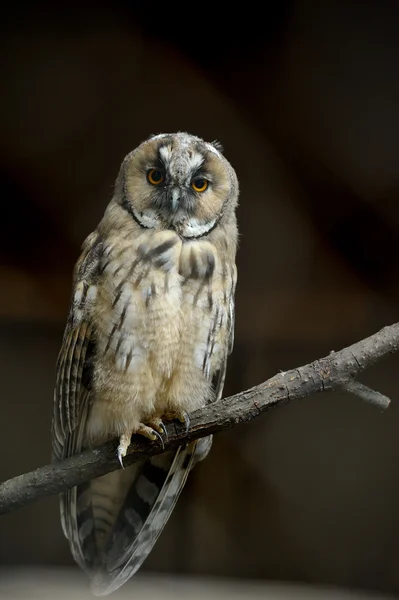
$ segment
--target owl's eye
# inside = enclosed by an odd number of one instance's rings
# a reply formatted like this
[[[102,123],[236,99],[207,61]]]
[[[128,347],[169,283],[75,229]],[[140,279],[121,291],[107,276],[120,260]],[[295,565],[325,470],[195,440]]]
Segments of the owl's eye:
[[[205,191],[208,187],[208,180],[202,177],[196,177],[196,178],[192,180],[191,185],[192,189],[197,192],[201,193]]]
[[[150,169],[147,174],[147,178],[149,183],[156,186],[161,184],[164,180],[164,176],[163,172],[157,169]]]

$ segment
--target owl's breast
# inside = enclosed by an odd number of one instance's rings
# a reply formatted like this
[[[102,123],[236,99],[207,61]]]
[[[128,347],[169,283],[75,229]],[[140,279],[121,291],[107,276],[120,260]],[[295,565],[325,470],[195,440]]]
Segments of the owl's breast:
[[[96,351],[93,382],[95,400],[90,422],[90,432],[106,431],[112,422],[111,431],[124,430],[131,423],[144,420],[154,414],[165,414],[181,409],[188,412],[204,405],[212,396],[212,376],[220,367],[225,357],[228,340],[229,276],[225,265],[220,263],[213,245],[205,241],[183,243],[175,233],[170,231],[152,232],[139,237],[134,245],[120,245],[111,248],[104,260],[103,268],[103,281],[99,288],[95,317],[96,325]]]
[[[207,241],[192,241],[184,244],[174,231],[151,231],[138,237],[135,244],[123,244],[111,248],[104,260],[103,273],[103,284],[100,288],[96,312],[97,350],[97,378],[103,386],[118,386],[120,381],[129,382],[134,386],[151,388],[156,396],[156,390],[175,389],[182,396],[184,385],[189,390],[196,386],[202,389],[201,397],[209,392],[209,380],[224,358],[227,340],[228,304],[226,291],[230,285],[225,270],[225,266],[221,264],[213,245]]]
[[[103,284],[100,291],[96,315],[97,333],[97,356],[99,360],[113,365],[119,371],[135,374],[142,368],[144,363],[152,366],[152,370],[167,376],[171,372],[180,337],[180,317],[182,298],[179,265],[181,242],[177,235],[172,231],[149,232],[139,237],[134,245],[128,243],[113,247],[106,258],[103,276]]]

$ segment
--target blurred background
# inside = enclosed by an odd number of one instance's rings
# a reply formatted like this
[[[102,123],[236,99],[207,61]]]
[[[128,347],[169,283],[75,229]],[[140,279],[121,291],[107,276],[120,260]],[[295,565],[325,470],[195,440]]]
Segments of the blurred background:
[[[236,344],[229,365],[226,395],[257,384],[281,370],[297,367],[358,340],[399,319],[399,77],[398,1],[280,0],[262,4],[201,2],[191,6],[156,2],[99,1],[94,4],[70,1],[52,5],[20,2],[1,11],[0,168],[2,182],[0,232],[0,457],[0,481],[49,463],[54,370],[69,302],[72,269],[84,237],[95,228],[110,198],[121,159],[151,133],[185,130],[210,140],[220,139],[242,185],[238,215],[241,239],[238,257],[239,279],[236,300]],[[160,574],[328,585],[354,590],[399,594],[399,414],[398,355],[367,372],[362,380],[393,398],[385,414],[351,396],[331,393],[282,406],[247,424],[216,436],[210,457],[195,469],[169,523],[142,570],[142,575]],[[52,568],[73,564],[60,524],[56,496],[0,518],[0,564],[4,569],[24,565]]]

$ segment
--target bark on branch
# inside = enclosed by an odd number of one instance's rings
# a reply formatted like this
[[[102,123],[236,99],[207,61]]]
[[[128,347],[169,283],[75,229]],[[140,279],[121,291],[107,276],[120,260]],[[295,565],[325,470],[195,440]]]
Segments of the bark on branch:
[[[370,367],[386,356],[399,351],[399,323],[386,327],[377,333],[337,352],[332,352],[327,356],[301,367],[280,373],[261,384],[190,414],[191,425],[187,433],[184,426],[172,423],[167,426],[168,439],[165,443],[165,450],[171,449],[189,441],[233,427],[251,420],[264,412],[275,404],[302,398],[321,392],[341,389],[353,394],[381,408],[386,408],[390,401],[387,397],[356,381],[357,376],[364,370]],[[103,475],[120,467],[116,456],[117,440],[83,452],[58,463],[42,467],[4,482],[0,486],[0,514],[5,514],[47,496],[57,493],[93,478]],[[135,438],[130,448],[124,462],[126,466],[146,456],[156,454],[164,451],[160,443]]]

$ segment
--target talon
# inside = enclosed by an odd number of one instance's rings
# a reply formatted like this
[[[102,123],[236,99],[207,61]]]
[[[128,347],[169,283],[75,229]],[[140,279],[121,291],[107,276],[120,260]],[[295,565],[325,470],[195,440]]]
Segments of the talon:
[[[141,435],[152,441],[156,441],[156,432],[153,428],[143,424],[140,424],[136,431],[134,433],[138,435]]]
[[[167,430],[163,422],[161,421],[160,420],[159,426],[162,430],[163,434],[165,437],[166,441],[168,441],[168,435]]]
[[[153,428],[143,424],[141,424],[135,433],[142,435],[153,441],[159,440],[162,446],[162,449],[164,449],[164,442],[160,433]]]
[[[190,418],[187,412],[184,412],[182,415],[183,419],[180,419],[181,422],[185,424],[186,427],[185,432],[186,433],[187,433],[190,427]]]
[[[150,422],[149,425],[151,427],[159,433],[165,436],[166,441],[168,440],[168,436],[166,428],[162,420],[160,419],[155,419]]]
[[[175,419],[176,419],[181,423],[185,425],[185,433],[187,433],[190,427],[190,418],[187,412],[183,411],[185,412],[178,413],[175,415]]]
[[[186,411],[182,411],[180,412],[171,412],[166,414],[164,418],[166,419],[164,420],[177,420],[181,423],[185,425],[185,433],[187,433],[190,427],[190,419],[189,415]]]
[[[130,444],[131,440],[131,435],[129,434],[122,434],[119,441],[120,441],[119,445],[117,449],[117,453],[118,459],[121,465],[122,469],[124,469],[123,460],[124,457],[126,456],[127,450]]]
[[[127,453],[124,453],[122,448],[120,447],[122,446],[118,446],[117,453],[118,459],[120,463],[122,469],[124,469],[123,459],[126,454]]]
[[[154,430],[154,433],[158,438],[161,444],[163,450],[165,449],[164,442],[162,436],[158,432]]]

